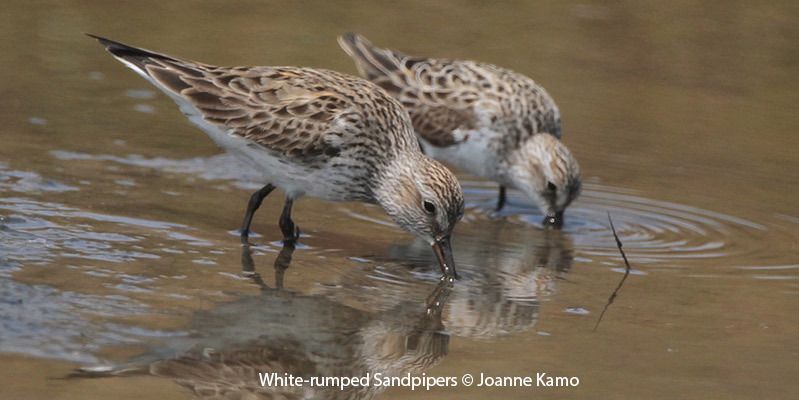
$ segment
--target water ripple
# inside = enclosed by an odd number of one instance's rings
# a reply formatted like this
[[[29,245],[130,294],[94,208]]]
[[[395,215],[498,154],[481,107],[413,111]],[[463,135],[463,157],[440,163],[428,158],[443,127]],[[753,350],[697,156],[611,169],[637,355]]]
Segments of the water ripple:
[[[798,230],[785,226],[790,219],[764,216],[757,221],[682,204],[646,198],[627,190],[587,183],[581,197],[568,211],[564,231],[570,234],[584,262],[599,259],[618,259],[618,252],[609,232],[607,213],[611,214],[621,240],[636,264],[668,268],[682,268],[704,266],[728,267],[747,265],[768,269],[771,265],[789,264],[794,260],[778,259],[792,253],[791,248],[783,248],[799,241]],[[518,193],[513,193],[501,216],[538,227],[542,218],[541,214]],[[495,199],[496,189],[494,185],[474,184],[467,182],[465,186],[469,205],[477,210],[486,210]],[[482,218],[494,218],[498,216],[484,212]]]

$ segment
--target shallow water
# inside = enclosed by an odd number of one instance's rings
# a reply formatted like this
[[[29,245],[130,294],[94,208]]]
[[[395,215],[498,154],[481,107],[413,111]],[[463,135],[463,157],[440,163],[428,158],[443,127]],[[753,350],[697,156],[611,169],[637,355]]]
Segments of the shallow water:
[[[543,4],[413,3],[400,5],[348,3],[126,4],[11,2],[0,17],[4,41],[0,149],[0,360],[6,367],[0,375],[0,398],[207,398],[256,394],[276,398],[278,389],[260,387],[257,372],[289,372],[311,376],[361,376],[367,373],[460,377],[465,374],[503,376],[546,374],[580,377],[578,388],[480,388],[310,390],[304,396],[323,398],[681,398],[795,398],[799,393],[794,377],[799,361],[799,211],[799,149],[796,69],[799,64],[799,11],[791,3],[767,5],[674,2],[658,5],[559,2]],[[308,65],[355,72],[334,38],[346,30],[360,31],[375,42],[411,53],[481,59],[516,69],[541,82],[559,102],[564,120],[564,139],[583,166],[584,193],[569,210],[563,231],[541,230],[541,215],[514,191],[501,214],[493,213],[496,185],[461,174],[469,208],[453,239],[461,279],[452,288],[438,286],[438,269],[429,248],[403,233],[375,206],[302,200],[294,217],[304,234],[297,250],[281,249],[276,222],[282,202],[271,196],[256,216],[254,246],[242,249],[235,234],[250,193],[260,183],[182,117],[173,103],[115,61],[81,32],[97,33],[151,49],[218,64]],[[595,332],[597,319],[625,269],[607,222],[610,213],[632,264],[632,272]],[[110,366],[126,372],[104,379],[68,378],[77,366]]]

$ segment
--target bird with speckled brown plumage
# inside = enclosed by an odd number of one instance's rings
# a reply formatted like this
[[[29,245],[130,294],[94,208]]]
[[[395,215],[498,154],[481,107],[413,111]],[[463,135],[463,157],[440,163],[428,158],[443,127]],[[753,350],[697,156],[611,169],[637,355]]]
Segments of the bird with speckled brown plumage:
[[[450,242],[451,231],[463,215],[463,194],[456,178],[449,170],[420,151],[409,116],[400,103],[379,87],[363,79],[327,70],[297,67],[218,67],[132,47],[121,43],[90,35],[98,40],[113,56],[171,97],[190,120],[202,129],[219,145],[234,154],[262,176],[265,186],[251,196],[241,231],[242,242],[247,242],[252,217],[265,197],[275,188],[283,190],[287,196],[279,224],[286,242],[294,244],[300,234],[291,218],[292,203],[304,195],[332,201],[356,201],[379,204],[402,228],[431,243],[445,277],[456,277]]]
[[[506,187],[522,190],[545,215],[544,225],[558,227],[562,225],[564,211],[579,194],[581,185],[579,166],[569,150],[561,141],[561,125],[559,109],[549,94],[531,79],[519,73],[489,64],[472,61],[414,57],[395,51],[376,47],[360,35],[349,33],[339,37],[339,44],[355,62],[360,74],[383,88],[400,101],[410,114],[414,127],[426,154],[478,176],[498,182],[501,186],[497,210],[504,207]]]

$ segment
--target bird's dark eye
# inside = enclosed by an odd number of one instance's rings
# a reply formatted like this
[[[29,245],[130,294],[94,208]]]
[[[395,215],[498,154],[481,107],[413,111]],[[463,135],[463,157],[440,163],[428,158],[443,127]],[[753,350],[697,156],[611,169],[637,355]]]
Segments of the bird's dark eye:
[[[553,183],[550,180],[549,182],[548,180],[547,185],[548,190],[553,191],[553,192],[557,190],[557,186]]]
[[[435,212],[436,209],[435,206],[432,202],[426,200],[424,201],[423,202],[423,206],[426,212],[430,214],[436,213]]]

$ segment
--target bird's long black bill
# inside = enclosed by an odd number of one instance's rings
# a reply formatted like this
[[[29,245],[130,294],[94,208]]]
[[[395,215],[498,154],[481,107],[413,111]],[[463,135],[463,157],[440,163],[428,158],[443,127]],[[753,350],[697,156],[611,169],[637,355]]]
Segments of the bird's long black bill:
[[[456,270],[451,248],[450,237],[448,236],[440,239],[433,243],[432,248],[439,262],[442,273],[445,277],[451,277],[457,279],[458,277]]]

